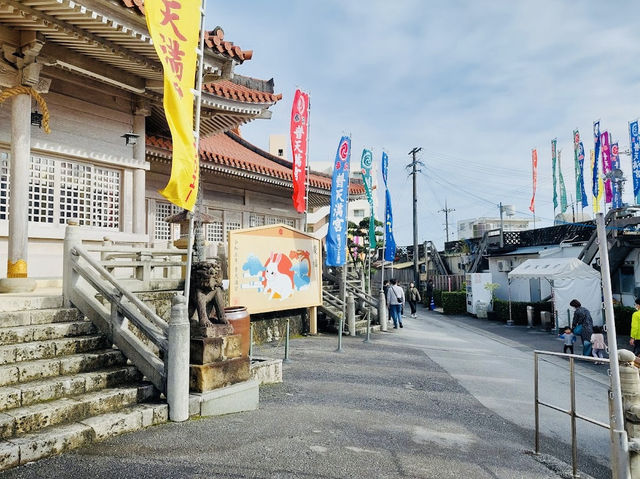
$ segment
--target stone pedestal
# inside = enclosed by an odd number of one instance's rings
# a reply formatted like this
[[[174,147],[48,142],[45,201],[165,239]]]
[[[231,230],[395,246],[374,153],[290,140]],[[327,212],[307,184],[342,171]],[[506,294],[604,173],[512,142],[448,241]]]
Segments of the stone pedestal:
[[[216,325],[200,330],[200,335],[191,338],[190,345],[190,389],[195,392],[204,392],[245,381],[250,378],[250,360],[243,347],[243,337],[239,334],[234,334],[233,328],[229,325]]]

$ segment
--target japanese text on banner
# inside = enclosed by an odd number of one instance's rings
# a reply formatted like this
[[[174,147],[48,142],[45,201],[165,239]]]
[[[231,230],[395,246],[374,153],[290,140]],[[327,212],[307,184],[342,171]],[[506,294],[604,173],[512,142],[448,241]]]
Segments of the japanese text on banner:
[[[200,24],[200,2],[192,0],[145,0],[145,13],[148,29],[158,56],[163,66],[164,76],[164,97],[163,101],[165,114],[171,132],[173,152],[171,175],[168,183],[160,193],[171,202],[188,210],[193,210],[197,195],[199,168],[194,136],[193,114],[194,98],[193,91],[196,72],[196,50],[200,33],[194,26]]]
[[[291,143],[293,159],[292,163],[293,173],[293,193],[292,197],[294,207],[298,212],[302,212],[306,211],[306,203],[305,199],[306,191],[306,182],[308,154],[307,149],[308,128],[309,116],[309,94],[298,89],[295,93],[292,109],[290,128]]]
[[[340,141],[334,164],[332,182],[330,212],[328,230],[326,241],[327,253],[326,266],[340,266],[344,265],[346,261],[347,219],[347,210],[349,191],[349,181],[351,145],[351,141],[349,137],[343,136]]]

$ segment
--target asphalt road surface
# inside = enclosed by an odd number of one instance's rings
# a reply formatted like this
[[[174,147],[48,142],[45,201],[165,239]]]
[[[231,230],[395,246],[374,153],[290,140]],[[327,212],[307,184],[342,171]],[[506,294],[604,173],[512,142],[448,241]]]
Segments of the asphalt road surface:
[[[552,411],[542,411],[543,458],[533,457],[533,377],[532,348],[547,345],[559,350],[562,345],[547,334],[462,318],[453,318],[420,310],[418,319],[405,318],[403,329],[373,335],[370,343],[364,343],[361,338],[344,338],[342,353],[335,352],[337,341],[335,335],[293,339],[290,362],[284,366],[284,383],[261,387],[259,411],[194,420],[181,424],[170,423],[112,439],[90,447],[5,472],[0,478],[343,478],[546,478],[569,477],[569,419]],[[593,427],[579,428],[580,468],[583,476],[609,477],[607,431]],[[580,412],[606,421],[606,373],[603,367],[579,368]],[[565,364],[551,360],[543,365],[543,391],[548,401],[568,401],[568,376]],[[257,347],[256,351],[265,356],[282,357],[282,344]]]

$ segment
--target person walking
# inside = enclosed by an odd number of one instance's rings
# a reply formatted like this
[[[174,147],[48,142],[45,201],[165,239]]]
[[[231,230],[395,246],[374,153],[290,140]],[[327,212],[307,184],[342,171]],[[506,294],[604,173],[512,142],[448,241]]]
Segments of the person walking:
[[[411,282],[409,288],[407,296],[411,311],[411,317],[416,319],[417,315],[416,313],[417,309],[417,304],[421,299],[420,293],[413,282]]]
[[[390,287],[389,280],[384,280],[383,285],[383,291],[387,309],[387,318],[391,318],[391,310],[390,308],[388,299],[387,299],[389,287]]]
[[[581,304],[577,299],[573,299],[569,304],[571,307],[575,308],[573,318],[572,327],[574,334],[575,334],[581,337],[583,344],[583,355],[587,356],[591,356],[592,346],[590,341],[593,333],[593,321],[590,312],[585,308]]]
[[[631,323],[630,341],[629,342],[632,347],[633,345],[633,352],[637,357],[640,353],[640,298],[635,298],[635,307],[636,311],[633,313]]]
[[[571,328],[567,327],[562,334],[559,334],[559,338],[563,340],[563,353],[567,355],[567,350],[570,354],[574,354],[574,350],[573,345],[576,341],[576,337],[572,332]]]
[[[404,292],[401,287],[397,286],[397,282],[394,278],[390,280],[390,285],[387,292],[387,303],[389,306],[390,315],[393,320],[394,329],[397,329],[398,327],[403,328],[401,310],[405,300]]]
[[[590,341],[592,345],[592,354],[594,358],[604,358],[606,349],[606,345],[603,333],[602,327],[598,326],[593,326],[593,333],[591,336]],[[597,362],[596,364],[602,364]]]
[[[427,281],[426,290],[426,304],[428,308],[431,312],[434,308],[434,301],[433,294],[434,292],[433,281],[434,280],[430,279]]]

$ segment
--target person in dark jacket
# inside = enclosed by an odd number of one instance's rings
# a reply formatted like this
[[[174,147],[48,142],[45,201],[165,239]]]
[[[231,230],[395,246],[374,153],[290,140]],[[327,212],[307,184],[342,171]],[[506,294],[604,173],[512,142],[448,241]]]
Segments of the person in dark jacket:
[[[587,356],[591,356],[592,348],[590,340],[593,333],[593,321],[590,312],[585,308],[581,304],[577,299],[573,299],[569,304],[571,307],[575,308],[573,317],[572,326],[574,333],[576,333],[576,327],[581,326],[581,327],[577,333],[581,338],[583,343],[583,355]]]
[[[429,310],[433,310],[434,308],[433,294],[434,292],[433,281],[434,280],[430,279],[427,281],[426,290],[426,304]]]
[[[410,306],[411,312],[411,317],[416,319],[417,315],[416,313],[417,309],[416,308],[417,304],[421,299],[420,295],[418,290],[413,282],[411,282],[406,296],[408,300]]]

